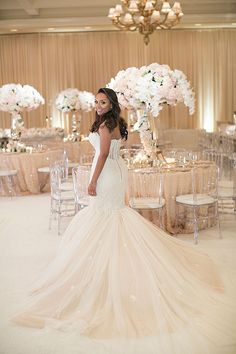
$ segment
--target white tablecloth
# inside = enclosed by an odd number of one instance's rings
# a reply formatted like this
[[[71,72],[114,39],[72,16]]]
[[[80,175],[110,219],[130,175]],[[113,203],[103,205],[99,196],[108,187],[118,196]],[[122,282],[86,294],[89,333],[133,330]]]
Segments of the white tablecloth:
[[[0,153],[0,169],[5,170],[17,170],[17,175],[15,183],[16,192],[19,194],[37,194],[41,192],[42,186],[46,185],[49,175],[42,174],[38,173],[38,168],[41,167],[48,166],[57,160],[60,160],[62,156],[63,150],[57,149],[53,150],[48,150],[43,152],[31,153]]]

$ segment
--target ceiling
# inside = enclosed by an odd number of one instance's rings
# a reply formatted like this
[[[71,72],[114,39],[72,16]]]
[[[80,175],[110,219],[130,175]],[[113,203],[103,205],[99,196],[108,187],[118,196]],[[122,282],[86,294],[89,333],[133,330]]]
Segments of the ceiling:
[[[115,4],[121,3],[120,0],[0,0],[0,34],[19,33],[50,32],[96,31],[116,30],[107,16],[110,7],[114,7]],[[180,24],[176,28],[180,29],[187,28],[192,28],[196,29],[203,28],[236,28],[236,0],[180,0],[184,14]],[[169,2],[173,4],[174,0]]]

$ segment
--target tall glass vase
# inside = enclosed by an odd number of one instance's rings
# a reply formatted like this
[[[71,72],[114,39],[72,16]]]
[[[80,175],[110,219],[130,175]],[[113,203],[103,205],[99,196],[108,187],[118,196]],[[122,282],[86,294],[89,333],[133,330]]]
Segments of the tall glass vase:
[[[79,111],[77,111],[73,113],[72,118],[72,140],[75,141],[79,141],[81,138],[81,112]]]
[[[23,127],[24,123],[23,119],[20,113],[18,112],[12,112],[11,115],[11,135],[12,139],[19,140],[20,134],[20,128]]]
[[[148,114],[146,110],[141,110],[137,111],[137,121],[138,131],[140,136],[140,140],[146,153],[149,157],[151,156],[155,148],[155,143],[153,139],[153,133],[151,129],[150,123],[148,118]]]

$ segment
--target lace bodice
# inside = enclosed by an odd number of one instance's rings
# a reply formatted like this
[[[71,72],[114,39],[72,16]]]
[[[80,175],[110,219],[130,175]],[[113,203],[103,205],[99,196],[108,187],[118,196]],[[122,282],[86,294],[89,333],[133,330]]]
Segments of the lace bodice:
[[[107,156],[111,159],[115,159],[115,160],[119,159],[120,153],[121,139],[117,140],[118,139],[113,139],[112,138],[109,152],[109,156]],[[100,152],[100,137],[98,133],[96,132],[94,132],[89,134],[89,140],[90,142],[93,146],[95,148],[96,154],[97,156]]]
[[[124,203],[125,189],[127,185],[127,169],[123,160],[120,156],[120,150],[121,140],[112,139],[111,141],[108,158],[107,158],[103,168],[97,182],[97,189],[96,187],[97,197],[90,197],[90,205],[92,205],[100,210],[105,210],[110,212],[124,207]],[[92,165],[91,170],[91,176],[93,175],[100,152],[100,135],[96,132],[94,132],[89,134],[89,140],[95,149],[95,154]]]

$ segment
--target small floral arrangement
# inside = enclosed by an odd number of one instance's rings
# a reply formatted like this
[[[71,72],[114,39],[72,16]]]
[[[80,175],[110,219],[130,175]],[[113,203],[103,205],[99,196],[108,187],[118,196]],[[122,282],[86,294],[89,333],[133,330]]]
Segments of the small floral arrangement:
[[[63,139],[64,135],[64,129],[59,127],[52,127],[48,128],[31,128],[27,129],[23,128],[21,130],[21,139],[25,140],[30,139],[28,140],[35,139],[35,140],[47,138],[54,139]]]
[[[58,109],[63,112],[73,112],[81,110],[85,111],[89,111],[93,109],[95,100],[95,96],[91,93],[86,91],[79,91],[78,89],[74,88],[68,88],[68,89],[61,91],[58,95],[55,102],[57,109]]]
[[[25,85],[17,84],[11,83],[13,84],[7,84],[3,85],[0,89],[0,110],[12,113],[16,112],[18,113],[24,111],[24,110],[29,111],[36,109],[40,105],[45,103],[44,99],[35,88],[29,85]]]
[[[194,114],[194,94],[183,72],[176,70],[171,70],[168,65],[162,65],[155,63],[140,68],[132,67],[125,70],[119,71],[115,78],[112,78],[110,82],[107,86],[113,89],[117,94],[121,108],[134,109],[136,110],[141,109],[151,113],[155,117],[157,117],[162,109],[164,103],[171,105],[175,105],[180,102],[183,102],[189,109],[190,114]]]

